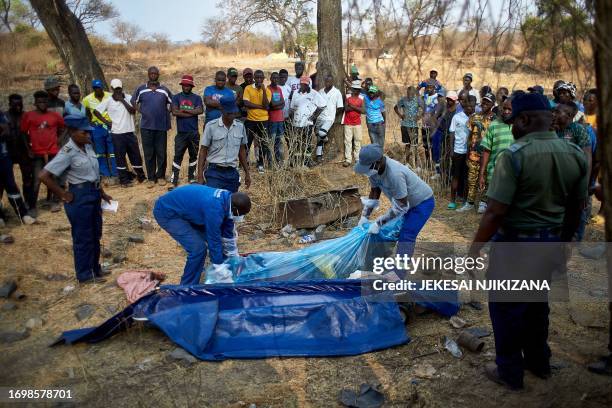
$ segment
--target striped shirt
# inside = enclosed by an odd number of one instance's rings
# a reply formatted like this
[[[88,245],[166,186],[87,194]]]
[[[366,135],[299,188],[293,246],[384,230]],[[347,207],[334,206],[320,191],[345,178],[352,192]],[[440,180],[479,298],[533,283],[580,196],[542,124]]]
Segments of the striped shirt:
[[[486,170],[487,184],[490,184],[493,174],[496,160],[498,155],[501,151],[506,149],[515,142],[514,138],[511,131],[511,126],[505,123],[500,119],[495,119],[489,126],[480,144],[481,148],[490,151],[490,155]]]
[[[141,129],[166,131],[171,128],[170,111],[170,107],[172,103],[172,94],[170,90],[162,85],[158,85],[155,90],[148,87],[147,84],[142,84],[136,90],[132,96],[130,103],[135,107],[139,104],[139,111],[141,115],[141,120],[140,125]]]

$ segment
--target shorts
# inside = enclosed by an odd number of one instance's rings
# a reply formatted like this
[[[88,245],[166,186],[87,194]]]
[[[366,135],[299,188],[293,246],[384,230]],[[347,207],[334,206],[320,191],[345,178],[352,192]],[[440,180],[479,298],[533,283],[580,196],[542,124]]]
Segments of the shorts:
[[[400,127],[402,139],[402,143],[406,144],[411,145],[411,144],[416,145],[418,141],[418,128],[416,127],[408,127],[402,126]]]
[[[453,178],[458,178],[460,179],[466,175],[467,169],[467,154],[463,154],[453,153],[452,158],[452,162],[451,173]]]

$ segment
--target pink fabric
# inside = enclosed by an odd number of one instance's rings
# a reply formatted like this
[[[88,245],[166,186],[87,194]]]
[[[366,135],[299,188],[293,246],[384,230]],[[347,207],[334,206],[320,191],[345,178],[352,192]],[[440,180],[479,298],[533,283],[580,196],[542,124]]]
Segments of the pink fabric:
[[[152,273],[149,271],[127,271],[118,276],[117,283],[125,292],[127,298],[130,303],[133,303],[145,295],[154,290],[155,287],[159,284],[159,280],[152,279]]]

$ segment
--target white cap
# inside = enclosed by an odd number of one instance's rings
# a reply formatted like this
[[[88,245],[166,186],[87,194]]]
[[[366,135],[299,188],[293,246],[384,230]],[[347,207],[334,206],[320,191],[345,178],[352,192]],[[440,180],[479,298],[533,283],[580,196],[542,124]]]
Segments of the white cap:
[[[110,86],[112,89],[117,88],[122,88],[122,81],[119,79],[115,79],[117,78],[113,79],[112,79],[110,83]]]
[[[361,81],[357,80],[353,81],[352,80],[351,87],[353,89],[361,89]]]

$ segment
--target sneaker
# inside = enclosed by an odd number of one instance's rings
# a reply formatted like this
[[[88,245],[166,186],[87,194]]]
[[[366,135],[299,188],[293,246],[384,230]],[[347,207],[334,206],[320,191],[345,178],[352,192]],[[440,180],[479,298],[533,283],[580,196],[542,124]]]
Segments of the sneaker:
[[[466,212],[474,209],[474,205],[467,202],[460,208],[456,210],[459,212]]]
[[[151,180],[147,180],[146,184],[147,188],[149,188],[150,189],[155,187],[155,181]]]
[[[79,281],[80,284],[88,284],[105,283],[106,281],[106,279],[99,277],[93,277],[83,281]]]
[[[351,163],[347,161],[346,160],[343,164],[343,167],[347,167],[351,166]]]
[[[191,178],[187,181],[191,184],[193,184],[197,183],[197,179],[193,178]]]
[[[22,222],[26,225],[31,225],[35,223],[36,221],[36,219],[28,215],[26,215],[22,217]]]
[[[260,165],[261,166],[257,166],[257,169],[258,173],[263,174],[264,172],[264,167]]]
[[[167,183],[168,182],[164,179],[166,178],[159,178],[157,182],[159,186],[165,186]]]
[[[430,178],[433,180],[439,179],[441,178],[440,174],[437,173],[433,175]]]
[[[447,209],[450,210],[456,210],[457,206],[458,205],[454,202],[452,202],[448,204]]]
[[[478,210],[478,214],[482,214],[486,211],[487,205],[486,203],[481,201],[479,204]]]

